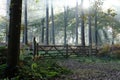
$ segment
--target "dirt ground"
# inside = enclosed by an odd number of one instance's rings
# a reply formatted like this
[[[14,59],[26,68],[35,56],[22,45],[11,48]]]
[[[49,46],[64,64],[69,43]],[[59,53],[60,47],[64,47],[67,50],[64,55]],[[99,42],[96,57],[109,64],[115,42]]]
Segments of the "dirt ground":
[[[71,74],[66,76],[64,75],[60,78],[62,79],[55,79],[58,80],[120,80],[120,63],[116,62],[102,63],[98,62],[100,63],[84,63],[74,59],[65,59],[67,60],[63,60],[58,62],[60,65],[65,67],[71,70],[72,70],[73,74],[72,72]]]

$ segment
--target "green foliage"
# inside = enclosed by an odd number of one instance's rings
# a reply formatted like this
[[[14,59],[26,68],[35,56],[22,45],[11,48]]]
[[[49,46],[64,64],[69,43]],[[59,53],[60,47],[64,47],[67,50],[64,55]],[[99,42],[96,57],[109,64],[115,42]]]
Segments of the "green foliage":
[[[2,76],[3,72],[7,65],[5,64],[1,64],[0,67],[0,77],[2,77],[1,74]]]
[[[5,70],[5,67],[8,65],[4,64],[1,64],[3,65],[0,65],[0,74],[4,68]]]
[[[0,49],[0,64],[2,64],[6,63],[7,50],[8,49],[4,46],[1,46]]]
[[[4,55],[5,56],[7,52],[7,48],[5,46],[1,46],[0,49],[0,55]]]
[[[31,60],[33,55],[31,55],[32,53],[33,52],[29,50],[29,46],[25,45],[21,47],[23,48],[20,49],[20,60],[26,60],[27,61],[28,60],[29,62],[30,58]]]
[[[23,66],[22,67],[20,70],[19,78],[22,79],[28,80],[32,79],[36,80],[40,79],[45,80],[53,79],[57,77],[60,77],[60,75],[65,74],[67,74],[71,72],[65,68],[62,67],[58,65],[55,61],[51,60],[40,60],[35,62],[33,61],[29,62]]]
[[[35,0],[37,4],[40,0]]]

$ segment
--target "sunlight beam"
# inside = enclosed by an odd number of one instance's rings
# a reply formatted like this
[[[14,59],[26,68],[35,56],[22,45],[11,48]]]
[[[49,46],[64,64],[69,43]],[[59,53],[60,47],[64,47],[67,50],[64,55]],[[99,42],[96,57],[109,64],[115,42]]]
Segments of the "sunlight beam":
[[[83,8],[86,9],[88,9],[90,5],[89,2],[89,0],[84,0],[83,4]]]
[[[105,0],[102,7],[103,11],[104,11],[110,8],[114,8],[115,6],[120,6],[119,4],[120,2],[120,0],[113,0],[115,1],[111,0]]]

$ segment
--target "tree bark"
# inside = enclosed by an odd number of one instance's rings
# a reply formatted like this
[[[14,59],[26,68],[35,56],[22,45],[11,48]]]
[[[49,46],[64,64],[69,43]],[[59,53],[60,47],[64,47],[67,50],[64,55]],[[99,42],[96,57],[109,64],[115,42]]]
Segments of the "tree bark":
[[[9,26],[9,22],[10,16],[9,18],[10,9],[9,11],[10,4],[10,0],[7,0],[6,7],[7,11],[6,12],[7,19],[6,30],[6,43],[8,43],[8,38]]]
[[[54,17],[53,4],[53,0],[51,3],[51,11],[52,23],[52,44],[55,44],[55,37],[54,30],[55,32],[54,21]]]
[[[97,27],[97,8],[95,8],[95,45],[97,49],[98,44],[98,40],[97,36],[98,32]]]
[[[89,12],[88,19],[89,31],[89,35],[88,33],[89,37],[89,44],[90,48],[89,53],[91,54],[92,53],[91,49],[92,51],[92,35],[91,31],[92,33],[91,29],[92,31],[91,26],[91,7],[89,5]],[[90,0],[89,0],[89,2],[90,4]]]
[[[67,34],[66,30],[67,24],[67,6],[65,4],[64,9],[64,45],[68,44],[67,43]]]
[[[42,30],[41,33],[42,38],[41,39],[42,44],[44,44],[44,27],[45,29],[44,24],[45,20],[44,17],[41,21],[41,23],[42,29],[40,30]]]
[[[85,46],[85,37],[84,24],[84,19],[85,15],[84,17],[83,5],[83,0],[81,0],[81,45],[84,46]]]
[[[23,36],[23,43],[26,44],[28,43],[27,36],[27,28],[28,24],[27,19],[27,0],[23,0],[25,1],[24,4],[25,6],[24,10],[25,8],[24,17],[24,24],[25,26],[24,25]]]
[[[76,0],[76,15],[75,13],[76,21],[76,43],[74,44],[78,45],[78,0]]]
[[[50,44],[49,43],[49,5],[48,1],[50,0],[46,0],[46,45]]]
[[[20,48],[20,34],[21,20],[22,5],[22,0],[11,0],[10,13],[10,21],[9,28],[8,43],[8,48],[7,61],[7,65],[11,67],[14,67],[18,65],[19,58]]]

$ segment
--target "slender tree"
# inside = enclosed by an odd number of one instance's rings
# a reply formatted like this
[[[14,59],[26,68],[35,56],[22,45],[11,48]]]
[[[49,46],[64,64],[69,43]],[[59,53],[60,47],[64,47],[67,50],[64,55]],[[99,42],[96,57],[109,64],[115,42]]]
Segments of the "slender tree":
[[[89,31],[88,30],[89,34],[88,33],[89,37],[89,43],[90,49],[90,53],[91,55],[92,43],[92,36],[91,29],[92,31],[91,26],[91,7],[89,5],[89,12],[88,19]],[[89,0],[89,4],[90,2],[90,0]]]
[[[19,60],[20,46],[20,34],[21,20],[22,5],[22,0],[11,0],[10,7],[10,19],[9,28],[8,43],[8,47],[7,62],[7,66],[8,66],[6,70],[7,70],[6,73],[7,76],[10,77],[14,76],[16,71],[16,68],[18,64]]]
[[[100,33],[99,32],[97,33],[98,37],[98,44],[101,45],[103,44],[102,41]]]
[[[44,24],[45,20],[44,17],[41,21],[42,30],[41,28],[42,32],[41,30],[42,34],[41,32],[42,39],[41,37],[41,42],[44,43],[44,27],[45,29]]]
[[[50,0],[46,0],[46,45],[50,44],[49,43],[49,2],[48,1]]]
[[[8,42],[8,37],[9,27],[8,29],[9,25],[9,15],[10,11],[9,10],[10,4],[10,0],[7,0],[6,5],[6,10],[7,8],[6,12],[7,10],[6,14],[7,18],[8,22],[7,20],[6,31],[6,42]]]
[[[52,23],[52,44],[55,44],[55,34],[54,33],[55,29],[54,24],[54,14],[53,5],[53,1],[51,0],[51,11]]]
[[[67,38],[66,40],[67,36],[66,28],[67,26],[67,6],[65,4],[64,9],[64,45],[68,44],[67,43]]]
[[[26,44],[28,43],[27,36],[27,28],[28,24],[27,17],[27,0],[23,0],[25,1],[24,4],[25,7],[24,8],[25,12],[24,13],[25,18],[24,16],[24,23],[25,27],[24,25],[23,36],[23,43]]]
[[[98,44],[98,40],[97,35],[98,31],[97,28],[97,6],[96,4],[95,11],[95,45],[97,49]]]
[[[84,25],[84,19],[85,19],[83,7],[83,0],[81,0],[81,45],[84,46],[85,46],[85,38]]]
[[[75,16],[76,20],[76,43],[75,43],[77,46],[78,42],[78,23],[79,25],[78,16],[78,0],[76,0],[76,12]]]

